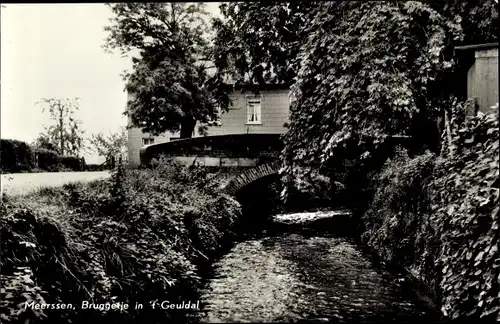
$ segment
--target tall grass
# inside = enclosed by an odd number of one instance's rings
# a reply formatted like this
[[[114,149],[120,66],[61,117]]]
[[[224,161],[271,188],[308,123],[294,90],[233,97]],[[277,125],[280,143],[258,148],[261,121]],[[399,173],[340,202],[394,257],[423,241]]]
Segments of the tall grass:
[[[152,310],[149,305],[152,300],[186,301],[195,298],[200,282],[199,268],[217,254],[226,239],[231,237],[233,226],[240,214],[240,206],[236,201],[207,187],[202,176],[168,161],[153,170],[129,170],[119,167],[111,179],[83,184],[79,183],[67,185],[61,188],[45,188],[26,196],[9,198],[1,202],[1,239],[2,258],[0,262],[2,273],[0,312],[2,323],[18,323],[28,319],[35,322],[52,323],[56,322],[88,323],[94,321],[162,323],[184,321],[187,312],[178,311]],[[124,302],[130,305],[143,304],[144,310],[80,310],[81,301],[100,303]],[[36,310],[24,307],[30,301],[41,303],[72,303],[76,309]]]

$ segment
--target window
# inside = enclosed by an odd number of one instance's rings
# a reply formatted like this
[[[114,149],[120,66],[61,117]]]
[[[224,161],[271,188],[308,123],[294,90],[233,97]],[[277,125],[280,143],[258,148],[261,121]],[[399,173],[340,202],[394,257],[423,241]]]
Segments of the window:
[[[143,138],[142,141],[143,146],[153,144],[154,142],[154,138]]]
[[[247,97],[247,124],[260,124],[262,123],[261,116],[261,97],[259,96],[251,96]]]

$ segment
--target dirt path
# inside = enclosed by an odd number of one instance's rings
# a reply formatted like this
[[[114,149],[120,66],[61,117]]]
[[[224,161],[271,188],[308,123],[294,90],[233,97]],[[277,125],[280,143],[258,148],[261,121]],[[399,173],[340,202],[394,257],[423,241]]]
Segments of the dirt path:
[[[42,187],[54,187],[61,186],[67,183],[76,182],[87,182],[99,179],[104,179],[110,176],[110,171],[99,171],[97,172],[57,172],[35,173],[29,173],[7,174],[1,175],[1,190],[7,194],[13,196],[13,195],[26,194]]]

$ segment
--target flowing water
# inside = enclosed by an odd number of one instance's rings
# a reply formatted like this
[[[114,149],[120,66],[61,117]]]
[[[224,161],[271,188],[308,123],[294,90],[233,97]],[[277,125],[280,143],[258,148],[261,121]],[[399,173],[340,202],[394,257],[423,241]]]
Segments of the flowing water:
[[[350,239],[330,234],[312,234],[282,233],[238,243],[214,265],[212,278],[208,282],[201,296],[203,308],[199,321],[204,323],[231,322],[302,322],[363,323],[386,322],[403,323],[434,322],[437,317],[435,309],[430,309],[416,298],[414,293],[406,287],[402,278],[375,265],[363,249]]]

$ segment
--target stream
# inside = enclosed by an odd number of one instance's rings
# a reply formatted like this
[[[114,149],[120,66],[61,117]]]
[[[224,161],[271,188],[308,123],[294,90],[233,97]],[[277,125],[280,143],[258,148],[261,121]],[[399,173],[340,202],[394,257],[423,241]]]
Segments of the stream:
[[[314,322],[347,323],[355,322],[366,323],[393,322],[398,323],[438,323],[439,311],[420,301],[406,283],[403,277],[374,264],[366,251],[354,241],[338,234],[311,232],[300,233],[285,230],[236,243],[231,250],[213,265],[212,274],[201,294],[201,310],[198,321],[202,323],[247,322]],[[330,217],[319,213],[303,213],[283,216],[291,224],[299,224],[306,227],[308,222],[314,222],[316,218]]]

